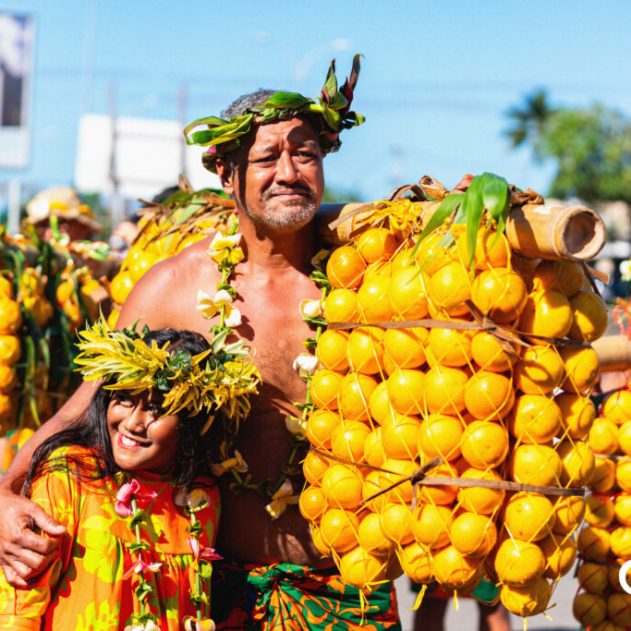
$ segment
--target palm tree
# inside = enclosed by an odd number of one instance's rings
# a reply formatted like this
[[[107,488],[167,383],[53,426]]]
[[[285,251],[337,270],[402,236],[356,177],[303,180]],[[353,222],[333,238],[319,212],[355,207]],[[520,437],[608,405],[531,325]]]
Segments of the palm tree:
[[[523,105],[515,106],[508,110],[507,115],[513,125],[504,132],[509,139],[513,148],[517,148],[527,144],[531,146],[536,159],[541,159],[539,145],[545,125],[556,109],[551,106],[545,89],[541,88],[524,97]]]

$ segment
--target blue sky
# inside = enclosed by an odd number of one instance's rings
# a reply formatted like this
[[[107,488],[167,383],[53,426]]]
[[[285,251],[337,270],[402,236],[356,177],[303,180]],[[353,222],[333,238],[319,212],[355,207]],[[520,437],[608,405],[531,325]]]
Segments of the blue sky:
[[[36,73],[33,88],[31,167],[18,172],[0,169],[0,181],[16,176],[40,186],[72,182],[79,116],[85,112],[107,113],[109,85],[115,85],[119,115],[176,119],[178,89],[185,84],[189,93],[187,119],[218,113],[232,98],[258,87],[284,88],[315,97],[322,83],[331,56],[338,59],[338,77],[347,75],[354,51],[365,56],[354,106],[368,118],[364,126],[344,133],[342,151],[326,158],[327,182],[334,187],[357,190],[366,200],[384,196],[395,184],[412,183],[427,173],[452,186],[464,172],[494,171],[522,187],[530,186],[545,192],[551,169],[533,164],[528,151],[511,151],[502,133],[507,127],[506,110],[535,88],[546,87],[554,104],[587,106],[597,100],[631,116],[631,2],[607,0],[592,2],[577,0],[381,1],[345,2],[341,0],[313,2],[243,0],[239,3],[185,0],[24,0],[2,2],[0,8],[33,14],[37,21]]]

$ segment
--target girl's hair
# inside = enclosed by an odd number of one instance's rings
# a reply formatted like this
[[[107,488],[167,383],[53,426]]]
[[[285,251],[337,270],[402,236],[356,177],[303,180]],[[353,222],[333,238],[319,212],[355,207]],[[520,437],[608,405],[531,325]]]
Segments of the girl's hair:
[[[110,401],[121,393],[106,389],[101,385],[84,413],[66,429],[47,438],[34,452],[28,474],[23,485],[22,492],[28,496],[33,480],[50,471],[61,470],[69,472],[80,479],[93,480],[112,476],[121,471],[114,459],[106,419]],[[177,431],[177,447],[173,475],[175,486],[189,487],[195,478],[208,472],[213,439],[216,433],[212,428],[202,436],[201,431],[208,419],[206,412],[193,416],[186,416],[186,411],[181,411]],[[193,355],[204,352],[210,346],[204,337],[191,331],[166,328],[149,332],[143,339],[149,344],[154,341],[160,346],[169,341],[169,352],[182,348]],[[80,446],[91,450],[94,459],[64,454],[58,458],[49,458],[55,450],[65,446]]]

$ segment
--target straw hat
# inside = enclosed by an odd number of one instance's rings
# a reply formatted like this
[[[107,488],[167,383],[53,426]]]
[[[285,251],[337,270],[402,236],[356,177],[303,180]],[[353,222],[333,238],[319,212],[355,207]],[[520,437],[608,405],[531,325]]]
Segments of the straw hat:
[[[63,220],[74,220],[87,226],[94,232],[100,231],[102,227],[94,218],[92,211],[88,205],[82,204],[74,190],[67,187],[53,187],[42,191],[34,196],[26,205],[27,216],[25,222],[32,224],[37,224],[49,219],[52,214]]]

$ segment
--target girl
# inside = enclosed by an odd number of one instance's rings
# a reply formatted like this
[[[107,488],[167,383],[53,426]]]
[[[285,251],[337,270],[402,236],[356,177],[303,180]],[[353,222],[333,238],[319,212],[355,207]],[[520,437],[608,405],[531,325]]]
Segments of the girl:
[[[0,578],[0,628],[23,629],[126,629],[130,630],[175,629],[214,629],[207,612],[210,572],[219,513],[219,496],[214,482],[201,476],[209,469],[210,434],[206,432],[210,412],[216,404],[207,378],[220,363],[205,339],[196,333],[167,329],[139,334],[132,330],[109,331],[102,322],[82,333],[77,362],[86,379],[101,379],[97,392],[83,416],[66,430],[51,437],[36,450],[23,491],[66,527],[68,533],[61,538],[56,559],[27,589],[14,589]]]

